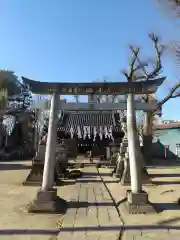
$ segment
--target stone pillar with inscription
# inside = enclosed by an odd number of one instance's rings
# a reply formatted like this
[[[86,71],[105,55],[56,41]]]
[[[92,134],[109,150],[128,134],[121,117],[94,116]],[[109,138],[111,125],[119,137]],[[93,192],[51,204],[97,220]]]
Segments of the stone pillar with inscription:
[[[63,199],[57,198],[57,190],[54,186],[55,163],[56,161],[56,146],[57,130],[58,110],[60,98],[60,94],[54,93],[52,95],[50,112],[49,115],[49,120],[48,133],[46,147],[45,159],[44,166],[43,177],[42,186],[40,190],[38,191],[36,199],[33,202],[29,207],[29,212],[57,212],[57,199],[58,201],[58,206],[61,206],[65,204],[65,202]],[[60,204],[60,200],[61,202],[63,204]]]

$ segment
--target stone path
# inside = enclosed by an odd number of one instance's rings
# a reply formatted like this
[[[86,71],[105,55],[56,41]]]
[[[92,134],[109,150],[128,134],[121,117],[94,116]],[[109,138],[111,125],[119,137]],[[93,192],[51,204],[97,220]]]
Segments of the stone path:
[[[104,181],[106,185],[118,206],[124,223],[124,229],[121,235],[121,240],[176,240],[180,239],[180,206],[175,202],[180,196],[180,166],[175,167],[157,168],[158,167],[151,168],[148,170],[152,177],[153,175],[153,181],[159,182],[159,185],[149,184],[143,186],[144,190],[148,192],[150,201],[155,204],[161,206],[163,211],[156,214],[145,214],[135,215],[129,214],[121,208],[122,204],[118,204],[124,199],[126,191],[130,186],[123,186],[119,183],[115,183],[112,181],[112,177],[108,176],[109,169],[104,168],[100,168],[99,171]]]
[[[26,210],[26,205],[30,203],[36,195],[38,187],[31,187],[23,186],[22,183],[26,178],[30,170],[31,162],[24,162],[20,161],[18,162],[0,162],[0,240],[10,240],[8,239],[17,240],[49,240],[52,235],[49,230],[53,230],[53,229],[57,231],[56,224],[60,216],[56,215],[48,214],[43,215],[33,214],[28,214]],[[63,196],[65,199],[67,190]],[[64,190],[63,186],[61,190]]]
[[[24,181],[30,170],[30,163],[26,162],[2,163],[1,161],[0,166],[0,240],[7,240],[11,239],[16,240],[65,240],[70,238],[74,239],[99,240],[103,239],[120,240],[163,240],[180,239],[180,206],[174,202],[180,197],[180,167],[161,168],[149,169],[156,184],[145,185],[143,189],[149,193],[150,201],[159,205],[164,208],[161,213],[153,215],[124,215],[120,207],[116,210],[116,204],[124,198],[127,187],[124,187],[109,175],[110,170],[105,168],[99,168],[100,176],[99,176],[95,167],[86,167],[82,169],[84,176],[76,181],[71,181],[66,185],[58,187],[58,195],[69,202],[69,207],[66,215],[40,214],[28,214],[24,207],[33,200],[37,193],[38,187],[34,187],[22,186],[22,182]]]
[[[63,220],[61,220],[60,227],[61,228],[60,233],[58,236],[58,239],[68,239],[68,237],[72,237],[74,239],[100,240],[107,239],[111,239],[115,240],[119,239],[120,235],[120,228],[122,225],[119,214],[112,199],[105,186],[95,167],[87,167],[83,169],[84,174],[83,178],[79,179],[74,186],[71,191],[71,195],[69,204],[69,208]]]
[[[69,202],[69,208],[66,214],[63,216],[56,214],[29,214],[26,210],[26,205],[30,203],[35,198],[38,188],[38,187],[23,186],[22,184],[29,172],[31,163],[29,162],[12,162],[2,163],[1,161],[0,166],[0,240],[22,240],[65,240],[70,238],[75,239],[84,239],[88,240],[93,239],[98,240],[111,238],[115,240],[119,239],[120,229],[122,223],[112,199],[110,196],[95,167],[86,167],[81,170],[85,172],[84,176],[76,181],[71,181],[66,185],[58,187],[58,195]],[[108,181],[111,182],[112,178]]]

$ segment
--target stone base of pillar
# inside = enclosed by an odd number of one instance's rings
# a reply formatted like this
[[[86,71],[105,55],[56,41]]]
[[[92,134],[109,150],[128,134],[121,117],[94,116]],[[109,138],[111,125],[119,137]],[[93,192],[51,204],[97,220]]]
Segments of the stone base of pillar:
[[[122,172],[114,172],[116,173],[112,173],[112,176],[117,179],[119,179],[119,182],[121,180],[122,176]]]
[[[116,178],[120,179],[121,178],[121,174],[119,173],[113,173],[113,177]]]
[[[146,167],[144,167],[143,169],[142,167],[142,171],[145,175],[149,176],[148,172]]]
[[[53,189],[55,188],[44,191],[40,189],[37,194],[36,198],[33,202],[28,205],[28,212],[31,213],[65,213],[67,206],[67,205],[65,200],[58,197],[57,194],[57,189]]]
[[[129,159],[130,158],[126,157],[124,159],[124,169],[121,179],[121,184],[124,185],[130,185],[131,181],[130,174],[130,168]]]
[[[43,175],[44,163],[45,162],[41,161],[35,160],[33,164],[29,174],[26,179],[23,183],[24,186],[41,186],[42,184]],[[57,172],[55,170],[54,175],[54,179],[55,183],[54,184],[59,181],[58,180]]]
[[[150,175],[148,175],[148,173],[146,169],[142,169],[141,175],[142,183],[145,184],[152,184],[151,177],[150,179]]]
[[[157,213],[157,211],[153,205],[153,204],[148,201],[148,194],[145,192],[137,193],[133,193],[129,190],[127,190],[127,200],[125,204],[127,209],[128,213],[133,214],[144,214],[153,213]]]
[[[180,210],[180,198],[178,198],[177,201],[177,209]],[[163,208],[162,210],[164,210]]]
[[[177,199],[177,203],[179,206],[180,209],[180,198]]]
[[[96,168],[101,168],[101,163],[97,163],[96,166]]]
[[[75,163],[75,168],[84,168],[84,163]]]
[[[120,181],[121,179],[123,174],[124,168],[124,163],[123,156],[121,155],[119,155],[117,161],[117,165],[114,171],[113,175],[114,177],[119,179]]]

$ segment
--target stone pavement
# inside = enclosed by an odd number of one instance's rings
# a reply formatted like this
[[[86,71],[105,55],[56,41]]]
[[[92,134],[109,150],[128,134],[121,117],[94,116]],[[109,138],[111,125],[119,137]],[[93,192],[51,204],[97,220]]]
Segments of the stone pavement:
[[[59,216],[50,215],[46,215],[28,214],[25,206],[35,197],[38,187],[26,187],[22,185],[23,182],[26,178],[30,170],[31,163],[27,161],[26,162],[22,162],[0,162],[0,240],[10,240],[8,239],[17,240],[27,240],[34,239],[41,240],[39,239],[47,240],[55,234],[48,231],[54,229],[57,231],[56,227],[56,223],[59,219]],[[63,186],[61,190],[64,190]]]
[[[68,205],[69,207],[65,215],[41,214],[31,214],[27,213],[26,206],[35,197],[38,187],[22,186],[22,184],[29,172],[30,168],[30,162],[19,162],[9,163],[1,162],[0,167],[0,240],[14,239],[18,240],[21,239],[25,240],[29,239],[58,240],[58,239],[65,240],[70,237],[74,239],[93,239],[98,240],[111,238],[115,240],[120,238],[122,222],[115,205],[102,180],[98,175],[95,167],[87,167],[81,170],[85,173],[83,177],[75,181],[71,181],[66,185],[58,187],[58,195],[68,201]],[[109,180],[111,183],[112,179]]]
[[[144,190],[148,192],[150,201],[162,208],[162,212],[157,214],[145,215],[134,215],[124,214],[121,207],[120,201],[124,199],[126,189],[129,187],[124,187],[109,175],[110,171],[108,168],[99,168],[99,176],[95,167],[86,167],[81,171],[84,171],[84,177],[77,180],[71,181],[66,185],[58,187],[58,195],[68,201],[69,207],[65,215],[41,214],[27,214],[26,206],[35,196],[38,188],[34,187],[22,186],[22,183],[28,174],[30,169],[29,162],[0,163],[0,164],[0,240],[16,239],[17,240],[41,240],[56,240],[60,239],[65,240],[70,237],[73,239],[92,239],[99,240],[103,239],[142,240],[150,240],[161,239],[165,240],[172,239],[180,239],[180,207],[176,204],[176,200],[180,197],[180,166],[161,168],[152,168],[148,170],[153,177],[154,184],[144,185]]]
[[[83,178],[79,179],[74,186],[71,191],[71,196],[69,200],[69,207],[67,212],[62,221],[61,226],[60,234],[58,235],[58,239],[68,239],[68,237],[72,237],[74,239],[93,239],[95,240],[112,239],[116,240],[120,238],[122,222],[118,212],[115,205],[101,178],[97,173],[97,169],[94,167],[87,167],[83,169],[84,174]],[[109,179],[110,182],[115,180]]]
[[[153,184],[144,185],[144,190],[148,192],[149,196],[149,200],[161,209],[161,212],[156,214],[142,215],[131,215],[124,211],[123,207],[123,200],[125,197],[126,190],[130,187],[125,187],[118,183],[114,183],[109,181],[112,180],[112,177],[108,176],[109,169],[103,168],[99,169],[100,174],[104,180],[105,184],[117,205],[118,205],[122,220],[124,223],[124,230],[121,236],[121,240],[132,240],[136,239],[141,240],[159,240],[164,239],[162,240],[174,239],[172,240],[180,239],[180,206],[176,203],[178,198],[180,197],[180,166],[173,167],[159,167],[149,168],[148,171],[152,176]]]

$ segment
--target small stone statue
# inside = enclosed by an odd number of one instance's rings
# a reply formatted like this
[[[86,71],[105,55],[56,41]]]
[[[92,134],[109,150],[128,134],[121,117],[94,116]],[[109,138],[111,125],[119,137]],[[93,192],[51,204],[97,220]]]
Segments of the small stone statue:
[[[64,141],[65,140],[61,140],[60,145],[59,144],[57,153],[56,162],[56,166],[57,174],[60,176],[58,177],[67,178],[65,179],[70,178],[75,179],[79,177],[81,177],[82,173],[81,171],[76,169],[74,170],[68,171],[68,158],[66,145]]]
[[[129,158],[129,154],[127,153],[125,153],[124,162],[124,170],[122,175],[121,182],[123,185],[130,184],[131,179],[130,178],[130,169]]]
[[[61,140],[59,147],[58,145],[58,150],[56,154],[57,154],[56,156],[57,170],[58,174],[65,174],[67,171],[68,165],[68,161],[67,150],[65,146],[64,140]]]
[[[115,168],[114,172],[114,176],[120,179],[120,181],[124,170],[124,160],[122,154],[118,153],[117,158],[116,168]]]

